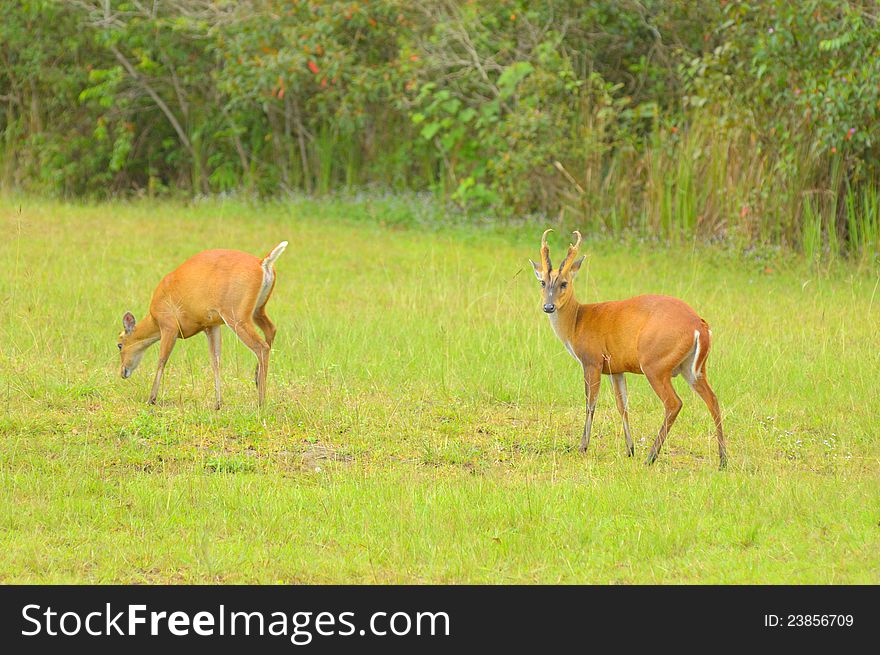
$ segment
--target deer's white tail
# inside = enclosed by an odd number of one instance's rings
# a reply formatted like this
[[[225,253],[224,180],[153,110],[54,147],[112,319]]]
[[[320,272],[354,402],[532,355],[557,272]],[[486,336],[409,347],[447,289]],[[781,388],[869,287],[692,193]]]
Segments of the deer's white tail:
[[[263,278],[261,287],[255,305],[255,310],[261,308],[266,302],[275,280],[275,275],[273,267],[274,262],[283,252],[288,245],[288,241],[282,241],[262,260],[261,265],[263,272]]]
[[[700,357],[700,332],[695,330],[694,335],[695,342],[692,360],[691,379],[696,380],[699,378],[699,371],[697,367]]]
[[[288,244],[288,241],[281,241],[262,261],[262,267],[266,270],[270,270],[272,266],[277,259],[284,251]]]

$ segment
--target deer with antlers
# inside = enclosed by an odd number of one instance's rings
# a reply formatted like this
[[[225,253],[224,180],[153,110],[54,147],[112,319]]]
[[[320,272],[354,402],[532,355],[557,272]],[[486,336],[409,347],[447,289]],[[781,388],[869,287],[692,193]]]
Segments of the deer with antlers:
[[[139,364],[147,348],[159,341],[158,366],[149,398],[149,404],[155,404],[165,365],[178,338],[188,338],[203,331],[207,336],[215,384],[215,409],[221,408],[220,369],[221,325],[227,325],[258,358],[255,374],[259,405],[264,404],[269,354],[277,330],[266,313],[265,306],[271,296],[277,278],[273,264],[288,245],[284,240],[263,258],[235,250],[209,250],[196,254],[163,278],[154,292],[148,314],[138,323],[130,311],[123,316],[123,329],[117,340],[121,361],[120,376],[128,379]],[[256,330],[258,325],[264,336]]]
[[[548,314],[552,328],[571,355],[582,364],[586,401],[586,417],[579,452],[586,453],[589,444],[591,428],[602,375],[609,375],[623,423],[624,434],[629,457],[635,453],[628,422],[626,373],[644,374],[666,409],[663,422],[645,463],[654,464],[683,403],[672,385],[672,378],[680,374],[706,404],[715,424],[721,469],[726,466],[727,457],[719,404],[706,376],[706,365],[711,343],[711,332],[706,322],[686,303],[676,298],[658,295],[642,295],[627,300],[582,304],[575,299],[572,281],[586,257],[577,257],[582,238],[578,231],[574,232],[575,240],[557,271],[552,268],[547,240],[548,229],[542,235],[539,264],[530,260],[542,288],[543,311]]]

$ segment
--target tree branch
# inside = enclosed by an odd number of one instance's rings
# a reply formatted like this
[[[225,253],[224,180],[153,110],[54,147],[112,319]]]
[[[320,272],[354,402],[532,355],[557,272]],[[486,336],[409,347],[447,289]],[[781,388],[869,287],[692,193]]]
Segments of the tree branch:
[[[135,68],[131,63],[118,49],[115,45],[110,44],[110,50],[132,78],[136,81],[151,98],[163,113],[177,134],[180,141],[194,160],[196,159],[195,151],[186,133],[177,118],[159,94],[151,87],[147,81]]]

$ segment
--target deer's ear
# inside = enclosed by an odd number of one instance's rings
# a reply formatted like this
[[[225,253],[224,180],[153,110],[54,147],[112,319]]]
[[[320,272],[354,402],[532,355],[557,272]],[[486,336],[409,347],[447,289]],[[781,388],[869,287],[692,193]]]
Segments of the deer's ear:
[[[136,320],[134,316],[131,312],[126,312],[122,320],[124,330],[126,335],[132,334],[136,324]]]
[[[573,262],[570,268],[571,275],[572,277],[577,273],[581,266],[585,258],[585,254]]]
[[[530,262],[533,267],[536,276],[539,281],[543,280],[543,273],[541,265],[540,265],[529,259]]]

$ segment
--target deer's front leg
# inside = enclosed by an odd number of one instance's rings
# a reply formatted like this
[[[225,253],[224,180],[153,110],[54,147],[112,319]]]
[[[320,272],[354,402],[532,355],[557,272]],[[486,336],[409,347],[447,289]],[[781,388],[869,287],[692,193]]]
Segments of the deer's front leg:
[[[208,341],[212,367],[214,376],[215,398],[215,409],[219,410],[221,406],[221,391],[220,368],[221,342],[221,331],[220,326],[209,326],[205,331]]]
[[[627,455],[631,457],[634,453],[634,446],[628,422],[628,410],[627,387],[624,373],[611,374],[611,381],[615,394],[617,406],[623,422],[624,435],[627,448]]]
[[[584,363],[584,374],[586,405],[586,413],[584,429],[579,452],[586,453],[589,443],[592,423],[600,386],[601,378],[601,367],[586,363]]]
[[[157,369],[148,403],[152,405],[157,403],[156,401],[165,365],[170,356],[178,336],[177,330],[163,327],[160,327],[161,334],[160,343],[160,349]]]

